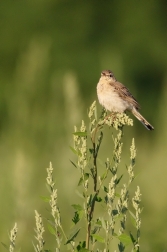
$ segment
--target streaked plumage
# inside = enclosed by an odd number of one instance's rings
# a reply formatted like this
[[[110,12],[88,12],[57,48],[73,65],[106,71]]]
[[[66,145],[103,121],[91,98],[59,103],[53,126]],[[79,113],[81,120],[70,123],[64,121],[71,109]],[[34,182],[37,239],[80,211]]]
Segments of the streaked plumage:
[[[110,70],[105,70],[101,72],[101,77],[97,85],[97,92],[99,103],[106,109],[111,112],[115,112],[122,113],[126,111],[126,110],[131,111],[136,118],[149,130],[153,130],[154,128],[139,112],[140,107],[137,101],[136,100],[126,87],[121,83],[117,81],[113,74]]]

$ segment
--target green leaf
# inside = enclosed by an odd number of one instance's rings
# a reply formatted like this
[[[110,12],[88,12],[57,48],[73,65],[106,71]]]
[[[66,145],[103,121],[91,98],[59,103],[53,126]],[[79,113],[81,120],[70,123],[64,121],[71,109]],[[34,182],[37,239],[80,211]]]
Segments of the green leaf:
[[[121,235],[117,237],[125,246],[127,246],[133,243],[132,242],[132,241],[130,236],[125,234],[121,234]]]
[[[57,234],[54,228],[48,223],[47,228],[48,226],[48,229],[51,234],[56,236]]]
[[[133,243],[134,245],[136,242],[136,241],[132,234],[130,232],[130,236]]]
[[[118,210],[117,209],[113,209],[112,212],[112,213],[114,216],[118,214]]]
[[[96,234],[100,231],[101,227],[102,226],[95,226],[92,231],[92,234]]]
[[[50,200],[50,198],[45,196],[40,196],[41,199],[45,202],[49,202]]]
[[[65,244],[66,245],[75,239],[80,231],[80,228],[72,235],[71,236],[67,241]]]
[[[89,173],[84,173],[84,177],[85,178],[81,177],[78,183],[78,187],[79,186],[84,182],[82,181],[85,181],[89,179]]]
[[[73,216],[72,221],[75,223],[73,224],[77,224],[82,218],[84,213],[84,210],[79,210],[81,211],[76,211],[74,214],[74,218]]]
[[[96,202],[101,202],[102,200],[102,198],[98,196],[96,196],[96,200],[95,198]]]
[[[87,132],[74,132],[73,135],[77,135],[78,136],[83,137],[87,136]]]
[[[83,210],[83,207],[81,205],[77,204],[73,204],[72,206],[75,210],[79,211]]]
[[[70,160],[70,161],[75,168],[77,168],[77,166],[74,162]]]
[[[83,178],[82,177],[79,179],[78,186],[82,185],[83,181]]]
[[[121,180],[123,176],[123,173],[119,178],[118,180],[117,178],[116,185],[118,185]]]
[[[99,225],[101,228],[102,225],[102,221],[98,219],[97,218],[96,225]]]
[[[82,155],[80,151],[75,150],[74,148],[70,146],[70,148],[75,155],[80,156]]]
[[[78,152],[71,146],[68,147],[72,150],[72,151],[74,154],[78,155]]]
[[[82,249],[86,249],[86,242],[84,241],[80,242],[82,241],[80,241],[76,248],[77,248],[77,251],[82,251]]]
[[[103,188],[104,192],[108,193],[108,188],[105,186],[103,186]]]
[[[76,224],[79,222],[80,218],[79,217],[79,213],[76,211],[74,214],[74,218],[73,216],[72,221],[75,225]]]
[[[96,240],[101,243],[105,243],[105,239],[102,237],[96,234],[92,234],[91,236]]]
[[[84,173],[84,181],[89,179],[89,173]]]
[[[94,149],[90,148],[89,151],[91,154],[94,152]]]
[[[119,193],[115,193],[115,196],[119,198],[120,198],[120,194]]]
[[[9,247],[5,244],[2,242],[1,243],[8,251],[9,249]]]

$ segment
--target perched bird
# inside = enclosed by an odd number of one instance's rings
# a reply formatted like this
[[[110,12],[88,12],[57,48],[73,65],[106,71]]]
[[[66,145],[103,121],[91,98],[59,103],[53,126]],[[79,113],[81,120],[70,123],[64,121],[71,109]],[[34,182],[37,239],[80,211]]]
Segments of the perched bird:
[[[132,112],[133,115],[149,130],[153,130],[154,128],[139,112],[140,107],[137,101],[136,100],[125,86],[121,83],[117,81],[112,72],[112,71],[108,70],[104,70],[101,74],[101,77],[97,85],[97,94],[99,102],[105,109],[111,112],[115,112],[122,113],[127,110]]]

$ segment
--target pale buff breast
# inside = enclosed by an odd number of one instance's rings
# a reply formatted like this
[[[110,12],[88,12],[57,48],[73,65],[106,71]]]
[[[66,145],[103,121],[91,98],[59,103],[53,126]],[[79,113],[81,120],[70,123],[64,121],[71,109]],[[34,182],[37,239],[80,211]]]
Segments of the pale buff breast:
[[[110,85],[105,84],[101,82],[99,82],[97,86],[97,94],[99,102],[104,108],[111,112],[117,112],[121,113],[125,111],[126,110],[131,110],[132,108],[131,104],[125,100],[122,99],[117,92],[114,91],[114,87],[113,87]]]

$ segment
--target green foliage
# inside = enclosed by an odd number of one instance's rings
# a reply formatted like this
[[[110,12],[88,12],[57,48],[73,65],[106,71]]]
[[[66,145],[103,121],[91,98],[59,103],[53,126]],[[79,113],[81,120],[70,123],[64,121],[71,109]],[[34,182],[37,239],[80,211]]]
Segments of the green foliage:
[[[114,114],[108,115],[104,109],[99,119],[97,119],[96,102],[92,103],[88,115],[90,121],[89,130],[88,130],[83,120],[79,129],[75,125],[73,134],[74,146],[70,148],[77,157],[75,161],[71,161],[80,176],[78,184],[79,190],[82,197],[82,204],[76,203],[72,204],[74,211],[73,217],[67,216],[62,216],[58,204],[58,195],[53,176],[53,168],[51,162],[47,172],[47,179],[46,177],[47,186],[50,196],[42,198],[50,207],[50,216],[47,220],[48,231],[55,237],[55,252],[64,251],[64,246],[69,250],[73,252],[80,251],[80,252],[97,251],[109,252],[111,244],[116,240],[118,251],[122,252],[126,250],[140,252],[140,244],[141,210],[140,206],[141,200],[141,195],[139,185],[132,198],[129,192],[131,184],[134,179],[134,170],[136,155],[136,148],[133,138],[130,148],[130,163],[121,175],[119,175],[119,169],[121,161],[123,142],[122,143],[123,129],[124,125],[133,126],[132,120],[126,114]],[[99,152],[102,144],[105,126],[113,128],[113,145],[112,156],[104,161],[105,169],[101,175],[99,172],[99,164],[98,159],[100,155]],[[35,209],[35,218],[36,222],[35,237],[37,244],[33,242],[34,252],[51,251],[50,249],[44,249],[46,242],[43,237],[45,230],[41,215]],[[14,252],[17,229],[17,223],[11,231],[10,239],[11,243],[9,251]],[[71,228],[65,230],[62,224],[62,218],[71,218],[73,224]],[[133,220],[132,224],[136,230],[132,233],[127,225],[127,220],[130,216]]]

